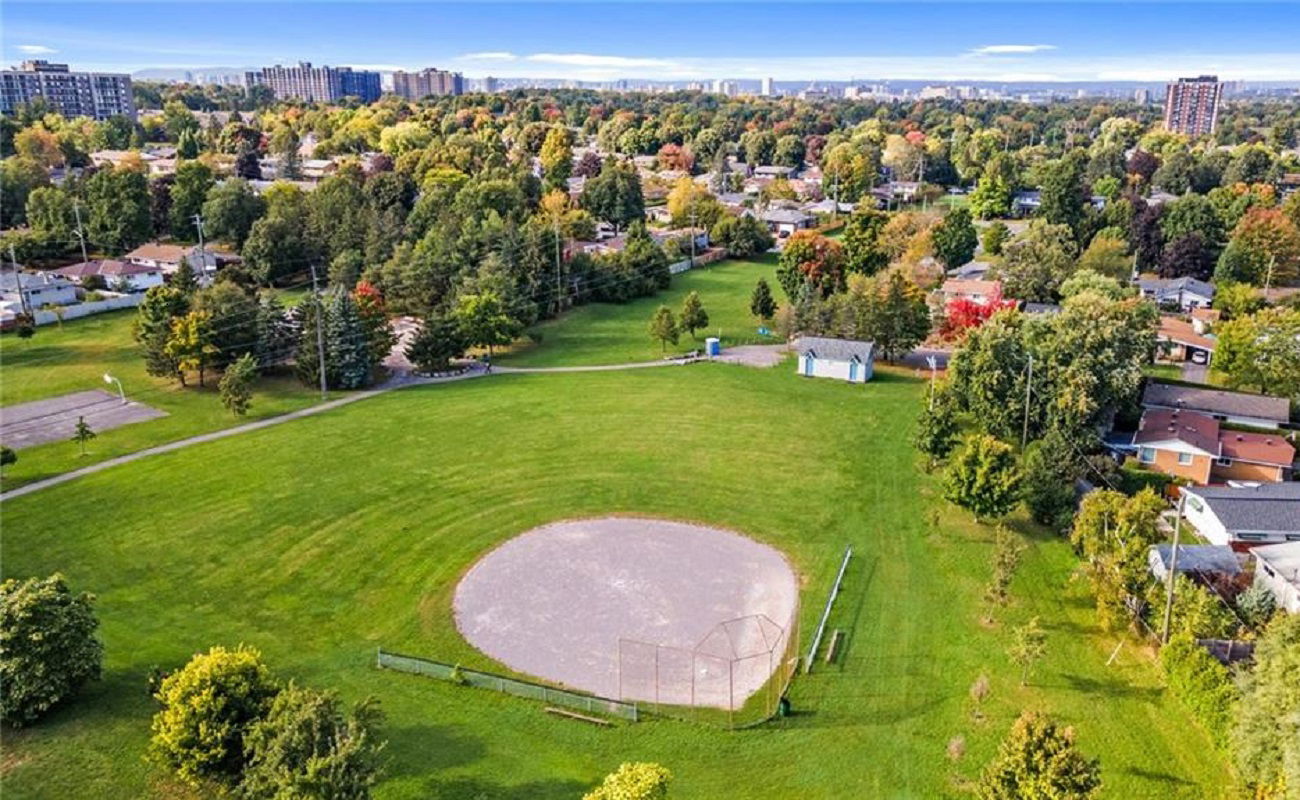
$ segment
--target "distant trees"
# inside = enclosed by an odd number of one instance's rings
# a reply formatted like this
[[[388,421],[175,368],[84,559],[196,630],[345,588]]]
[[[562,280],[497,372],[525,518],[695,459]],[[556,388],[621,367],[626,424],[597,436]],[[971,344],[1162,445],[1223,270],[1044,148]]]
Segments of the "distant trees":
[[[710,235],[713,243],[726,249],[728,256],[735,258],[749,258],[764,252],[772,247],[773,240],[764,223],[753,217],[724,214],[713,226]]]
[[[11,726],[20,727],[36,721],[56,705],[72,697],[86,682],[100,677],[103,647],[96,635],[98,623],[93,611],[94,597],[85,593],[73,594],[59,573],[47,578],[7,579],[0,586],[0,697],[0,719]]]
[[[1061,728],[1049,718],[1037,712],[1024,712],[1016,721],[1000,746],[997,755],[982,773],[976,788],[976,795],[982,800],[1023,800],[1030,798],[1061,800],[1088,800],[1095,796],[1101,785],[1099,762],[1095,759],[1088,759],[1076,750],[1073,728]]]
[[[950,269],[966,264],[972,259],[978,244],[978,235],[972,222],[970,212],[965,208],[956,208],[951,211],[933,228],[932,233],[935,255],[945,268]]]

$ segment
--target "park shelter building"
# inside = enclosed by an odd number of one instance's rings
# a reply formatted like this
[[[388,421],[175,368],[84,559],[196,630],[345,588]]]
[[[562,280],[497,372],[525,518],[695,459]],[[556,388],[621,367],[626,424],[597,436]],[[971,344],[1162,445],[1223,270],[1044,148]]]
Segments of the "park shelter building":
[[[793,348],[798,356],[798,374],[808,377],[818,377],[839,379],[852,383],[864,383],[872,378],[874,371],[874,343],[821,337],[802,337],[796,341]]]

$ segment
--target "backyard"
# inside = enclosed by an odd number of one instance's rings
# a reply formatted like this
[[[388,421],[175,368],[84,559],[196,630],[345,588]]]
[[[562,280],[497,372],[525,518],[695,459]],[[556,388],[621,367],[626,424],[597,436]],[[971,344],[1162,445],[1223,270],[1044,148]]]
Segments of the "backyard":
[[[5,503],[4,576],[63,573],[74,587],[96,593],[106,651],[104,679],[33,728],[7,734],[2,783],[7,797],[185,796],[177,786],[142,760],[154,706],[144,687],[150,667],[173,668],[211,644],[254,644],[282,677],[339,690],[348,701],[377,696],[387,714],[388,772],[376,795],[382,798],[575,798],[624,760],[658,760],[674,772],[673,797],[958,797],[1022,708],[1045,709],[1076,728],[1081,750],[1101,758],[1106,798],[1230,797],[1233,779],[1211,741],[1165,691],[1147,652],[1125,645],[1107,667],[1116,639],[1099,633],[1069,545],[1015,517],[1009,520],[1028,548],[1012,588],[1012,603],[987,624],[983,596],[994,532],[940,500],[935,479],[920,470],[908,438],[924,383],[885,371],[866,387],[801,379],[790,370],[704,364],[679,368],[559,375],[503,375],[451,385],[408,388],[308,419],[124,465]],[[856,552],[831,624],[848,634],[839,659],[792,684],[793,716],[731,734],[687,723],[654,720],[602,729],[545,715],[535,702],[373,668],[377,647],[500,671],[459,636],[451,619],[452,592],[464,571],[497,543],[536,526],[561,519],[622,513],[669,517],[740,530],[783,551],[800,575],[805,646],[847,544]],[[674,283],[673,297],[692,285],[738,331],[752,280],[715,269]],[[1047,656],[1024,687],[1005,654],[1009,628],[1033,616],[1047,629]],[[635,359],[644,325],[630,303],[623,324],[586,322],[604,334],[575,361]],[[592,307],[561,321],[531,357],[563,360],[558,346]],[[982,672],[992,688],[978,720],[968,689]],[[953,737],[964,736],[967,754],[954,762],[944,752]],[[708,297],[710,279],[732,288]]]

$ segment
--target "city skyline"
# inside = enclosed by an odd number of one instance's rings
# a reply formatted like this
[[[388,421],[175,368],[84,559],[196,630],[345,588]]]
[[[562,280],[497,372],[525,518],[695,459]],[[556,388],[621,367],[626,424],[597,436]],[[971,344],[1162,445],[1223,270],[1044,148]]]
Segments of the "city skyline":
[[[900,80],[1026,82],[1162,82],[1186,74],[1215,73],[1226,81],[1300,81],[1300,43],[1289,33],[1300,27],[1300,7],[1277,3],[1024,4],[944,3],[845,5],[735,4],[488,4],[352,3],[242,4],[30,3],[6,3],[2,54],[6,67],[33,57],[71,63],[75,69],[111,71],[235,69],[303,61],[387,72],[435,67],[478,78],[490,75],[526,79],[692,81],[718,78],[789,81]],[[834,15],[838,25],[811,24],[816,15]],[[254,23],[238,12],[242,7],[257,15]]]

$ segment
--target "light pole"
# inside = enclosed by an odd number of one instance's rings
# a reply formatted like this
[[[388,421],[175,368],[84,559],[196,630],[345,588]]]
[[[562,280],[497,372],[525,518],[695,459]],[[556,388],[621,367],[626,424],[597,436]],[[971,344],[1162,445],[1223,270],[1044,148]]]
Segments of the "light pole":
[[[127,404],[123,387],[120,380],[108,373],[103,373],[103,379],[105,383],[110,384],[116,383],[118,387],[121,400],[123,405]]]

